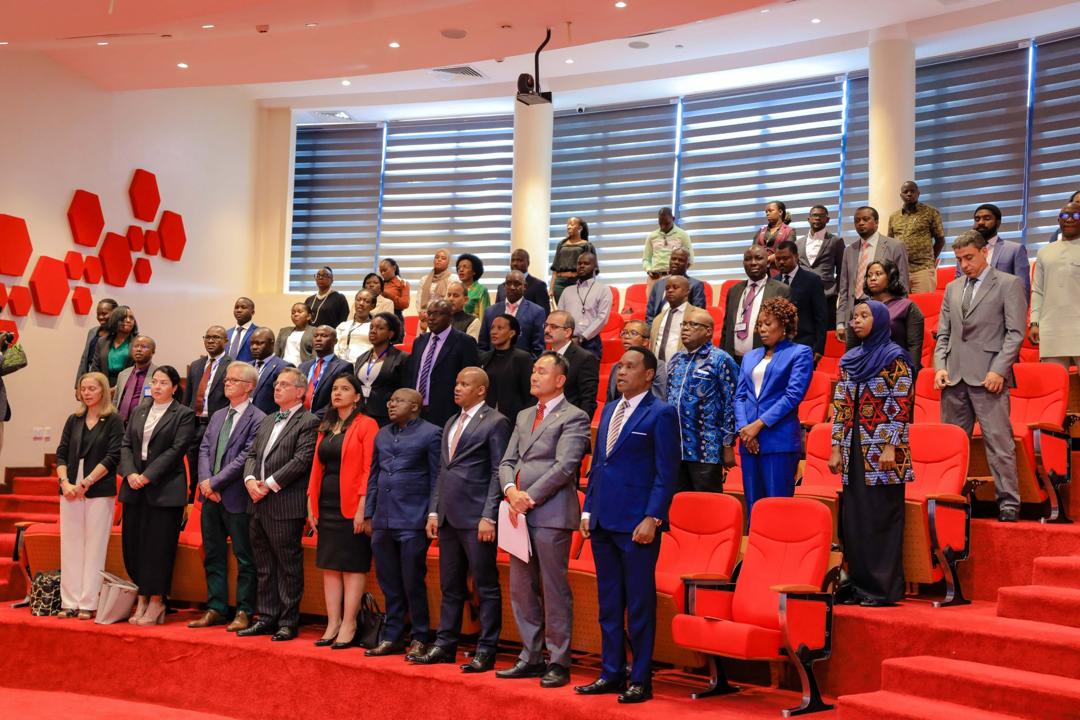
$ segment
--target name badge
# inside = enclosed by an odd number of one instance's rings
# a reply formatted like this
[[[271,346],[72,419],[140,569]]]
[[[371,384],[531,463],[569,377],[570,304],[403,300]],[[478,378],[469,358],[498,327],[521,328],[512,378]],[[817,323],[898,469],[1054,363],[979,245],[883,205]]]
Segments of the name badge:
[[[746,322],[740,322],[735,324],[734,328],[736,332],[746,331],[748,326]]]
[[[144,386],[142,394],[143,398],[152,396],[151,395],[151,390],[149,386]]]

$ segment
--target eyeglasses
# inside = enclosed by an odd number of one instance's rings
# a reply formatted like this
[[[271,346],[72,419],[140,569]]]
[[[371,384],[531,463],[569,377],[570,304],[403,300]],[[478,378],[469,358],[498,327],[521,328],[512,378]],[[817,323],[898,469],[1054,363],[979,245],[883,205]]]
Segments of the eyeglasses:
[[[545,323],[543,326],[544,329],[569,329],[568,326],[561,325],[557,325],[550,323]]]
[[[693,329],[707,329],[711,326],[701,323],[692,321],[684,321],[680,324],[682,328]]]
[[[240,383],[251,384],[251,381],[246,380],[241,378],[234,378],[226,377],[223,382],[227,384],[232,383]]]
[[[205,341],[210,340],[219,340],[224,341],[228,338],[222,335],[205,335],[201,338]]]
[[[1064,221],[1073,220],[1080,220],[1080,212],[1063,212],[1058,215],[1060,220],[1066,220]]]
[[[624,330],[620,333],[620,337],[626,338],[633,337],[645,337],[645,334],[635,330]]]

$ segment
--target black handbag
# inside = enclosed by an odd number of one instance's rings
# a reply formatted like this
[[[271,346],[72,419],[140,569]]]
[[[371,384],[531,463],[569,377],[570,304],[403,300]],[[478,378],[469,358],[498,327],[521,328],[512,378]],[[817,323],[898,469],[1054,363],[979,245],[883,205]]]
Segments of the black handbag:
[[[371,592],[365,592],[362,598],[358,627],[358,641],[361,646],[368,649],[374,648],[378,645],[385,620],[385,616]]]

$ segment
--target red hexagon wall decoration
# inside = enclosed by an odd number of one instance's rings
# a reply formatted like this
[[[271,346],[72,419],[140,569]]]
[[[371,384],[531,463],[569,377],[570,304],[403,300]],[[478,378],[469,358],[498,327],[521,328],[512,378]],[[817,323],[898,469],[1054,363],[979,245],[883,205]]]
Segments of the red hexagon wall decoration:
[[[131,253],[127,238],[115,233],[107,233],[98,255],[101,262],[103,279],[107,284],[119,287],[126,285],[128,278],[131,273],[133,262]]]
[[[137,283],[146,284],[150,281],[152,274],[152,267],[150,261],[144,257],[140,257],[135,260],[134,269],[134,277]]]
[[[0,320],[0,332],[11,332],[15,337],[15,342],[19,342],[19,333],[18,328],[13,321],[4,319],[6,320]]]
[[[88,315],[93,305],[93,300],[89,288],[82,286],[78,286],[73,290],[71,300],[74,311],[79,315]]]
[[[84,258],[84,264],[83,277],[85,281],[91,284],[97,284],[101,282],[102,276],[102,269],[101,262],[98,256],[94,255],[89,255]]]
[[[10,289],[8,296],[8,308],[11,313],[16,316],[22,317],[28,314],[32,304],[32,299],[29,289],[25,286],[15,286]]]
[[[133,213],[136,218],[145,222],[154,222],[160,203],[160,197],[156,177],[153,173],[142,169],[136,169],[131,183],[129,187],[129,192]]]
[[[82,255],[76,251],[70,251],[66,253],[64,261],[68,279],[73,280],[78,280],[82,277],[84,265]]]
[[[24,219],[0,213],[0,273],[19,277],[24,273],[33,249],[26,223]]]
[[[91,247],[96,247],[105,224],[98,195],[80,189],[76,191],[68,210],[68,218],[75,244]]]
[[[183,224],[182,217],[178,214],[171,211],[164,211],[158,229],[161,242],[161,256],[169,260],[177,261],[181,259],[186,243],[186,235]]]
[[[142,251],[144,246],[144,231],[140,226],[130,225],[127,231],[127,237],[131,251],[136,252]]]
[[[144,252],[149,255],[158,255],[161,246],[160,237],[157,231],[153,230],[146,230],[144,236]]]
[[[6,306],[8,297],[6,286],[0,282],[0,311]]]
[[[34,306],[38,312],[46,315],[55,316],[59,315],[62,311],[69,290],[66,265],[63,261],[45,256],[39,256],[29,280],[29,287]]]

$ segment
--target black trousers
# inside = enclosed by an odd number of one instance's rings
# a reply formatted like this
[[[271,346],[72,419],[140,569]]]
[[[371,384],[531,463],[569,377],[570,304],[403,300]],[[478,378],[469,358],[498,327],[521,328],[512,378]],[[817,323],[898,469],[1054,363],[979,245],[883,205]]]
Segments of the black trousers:
[[[495,651],[501,630],[502,603],[496,559],[497,547],[495,542],[480,542],[477,536],[477,528],[457,529],[446,523],[439,530],[440,583],[442,596],[439,627],[435,644],[454,649],[460,639],[463,611],[468,598],[467,577],[472,576],[479,601],[480,634],[477,647],[479,651]]]
[[[257,611],[260,618],[278,626],[296,627],[299,623],[299,607],[303,592],[303,550],[301,544],[305,520],[301,518],[278,519],[255,514],[250,517],[250,535],[257,576]]]
[[[677,483],[676,492],[682,492],[689,491],[722,493],[725,476],[725,469],[722,463],[707,463],[688,461],[683,460],[680,464],[679,474]]]
[[[124,503],[122,510],[122,552],[126,571],[134,583],[138,586],[140,595],[169,595],[184,507],[156,507],[140,503]]]
[[[401,640],[404,636],[406,613],[411,619],[412,627],[411,638],[428,644],[431,640],[429,609],[426,590],[426,555],[430,543],[424,530],[375,529],[372,536],[372,546],[375,562],[376,576],[386,602],[386,621],[382,639],[394,642]]]
[[[204,564],[208,593],[208,607],[222,614],[228,614],[228,541],[231,537],[233,552],[237,560],[236,610],[252,614],[255,608],[257,585],[257,577],[250,537],[250,516],[245,513],[234,513],[227,511],[221,503],[204,501],[201,514],[201,526],[204,555]]]

